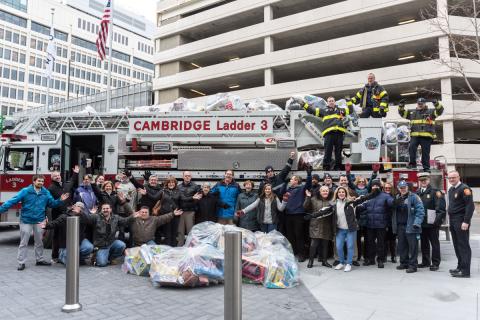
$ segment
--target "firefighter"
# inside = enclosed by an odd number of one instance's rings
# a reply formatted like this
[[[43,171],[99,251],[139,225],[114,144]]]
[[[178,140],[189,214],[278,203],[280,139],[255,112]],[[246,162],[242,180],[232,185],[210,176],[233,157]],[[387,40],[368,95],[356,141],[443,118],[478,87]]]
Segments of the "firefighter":
[[[359,118],[381,118],[386,117],[386,113],[388,112],[388,105],[389,99],[387,91],[380,85],[375,81],[375,76],[373,73],[369,73],[367,79],[367,84],[356,93],[356,95],[347,102],[347,106],[352,107],[353,105],[360,104],[362,111]]]
[[[428,109],[426,103],[426,99],[420,97],[417,101],[417,108],[414,110],[405,110],[405,100],[400,101],[398,110],[401,117],[410,120],[411,128],[411,139],[409,147],[409,163],[408,168],[412,169],[416,168],[416,155],[419,144],[422,150],[422,155],[421,160],[424,172],[430,172],[430,164],[429,166],[431,144],[436,137],[435,130],[435,119],[442,114],[444,109],[440,102],[435,99],[431,101],[434,105],[435,109]]]
[[[439,229],[446,215],[446,208],[445,199],[443,193],[430,185],[430,174],[426,172],[422,172],[417,174],[419,182],[419,187],[417,190],[417,194],[421,199],[424,206],[425,216],[422,225],[421,241],[422,263],[417,267],[422,268],[430,268],[431,271],[438,271],[441,259],[440,252]],[[430,254],[430,245],[431,247],[431,257]],[[428,216],[433,214],[433,217]]]
[[[448,175],[448,179],[450,186],[448,193],[448,211],[450,227],[450,231],[452,235],[452,239],[456,256],[458,260],[457,267],[454,269],[448,270],[453,277],[470,278],[471,252],[469,241],[469,232],[472,216],[475,209],[471,189],[465,184],[460,181],[460,177],[458,171],[451,171]]]
[[[335,149],[335,165],[334,170],[341,170],[342,162],[342,153],[344,134],[347,130],[344,123],[344,117],[348,115],[353,111],[351,105],[344,109],[338,108],[334,97],[327,97],[327,103],[328,105],[326,109],[316,108],[308,105],[308,103],[304,104],[304,109],[309,113],[321,118],[323,122],[323,129],[322,134],[324,141],[325,153],[323,163],[323,170],[330,170],[330,165],[331,163],[333,150]]]

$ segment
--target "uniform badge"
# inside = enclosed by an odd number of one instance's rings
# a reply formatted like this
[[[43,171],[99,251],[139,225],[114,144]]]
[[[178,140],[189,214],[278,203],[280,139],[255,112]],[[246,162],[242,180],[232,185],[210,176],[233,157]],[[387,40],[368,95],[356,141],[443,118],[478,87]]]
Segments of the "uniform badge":
[[[455,200],[458,196],[458,193],[455,193],[454,196]]]
[[[472,193],[470,189],[464,189],[464,195],[467,196],[471,196]]]
[[[427,199],[430,199],[430,194],[427,194]]]

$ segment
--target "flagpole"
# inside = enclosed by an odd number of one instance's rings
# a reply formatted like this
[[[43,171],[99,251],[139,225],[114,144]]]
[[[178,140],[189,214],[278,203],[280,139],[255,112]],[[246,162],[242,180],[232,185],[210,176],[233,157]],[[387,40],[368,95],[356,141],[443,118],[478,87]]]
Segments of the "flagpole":
[[[50,83],[54,69],[54,60],[52,60],[52,71],[47,77],[47,85],[46,104],[46,108],[45,112],[48,113],[49,109],[50,88]],[[53,8],[51,8],[51,29],[53,28],[54,18],[54,13],[55,9]],[[48,56],[48,51],[47,54]]]
[[[109,59],[108,66],[107,87],[107,110],[105,111],[109,112],[111,108],[111,84],[112,62],[112,53],[113,31],[113,26],[114,8],[114,4],[115,0],[112,0],[111,3],[110,24],[109,33],[108,31],[109,43]]]

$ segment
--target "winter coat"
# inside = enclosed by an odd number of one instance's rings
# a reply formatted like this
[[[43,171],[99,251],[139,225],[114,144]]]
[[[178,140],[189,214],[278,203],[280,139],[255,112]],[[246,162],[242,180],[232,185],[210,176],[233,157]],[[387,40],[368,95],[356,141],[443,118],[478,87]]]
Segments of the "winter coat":
[[[364,203],[357,209],[362,210],[362,214],[366,214],[366,228],[386,228],[387,225],[388,211],[393,205],[393,198],[388,194],[384,192],[380,192],[380,193],[370,200]]]
[[[162,209],[164,209],[168,211],[168,212],[172,212],[176,209],[180,208],[181,198],[181,191],[177,188],[173,189],[165,188],[163,190],[164,195],[163,193],[164,199],[161,201],[163,202]]]
[[[425,214],[424,219],[422,223],[422,228],[430,228],[434,226],[439,227],[443,222],[445,218],[446,214],[446,207],[445,198],[442,192],[438,190],[432,188],[429,184],[423,193],[419,187],[417,190],[417,194],[420,198],[424,206]],[[435,220],[433,224],[428,224],[427,216],[427,210],[435,210],[436,214]]]
[[[239,227],[247,229],[253,231],[257,231],[260,229],[257,220],[257,215],[258,211],[256,208],[241,216],[235,218]],[[237,199],[236,206],[236,211],[244,209],[248,206],[253,203],[258,199],[258,195],[255,192],[252,191],[240,193]]]
[[[219,199],[218,194],[209,193],[206,195],[202,194],[202,198],[200,200],[196,200],[197,210],[195,216],[195,225],[206,221],[217,222],[218,218],[217,213],[218,209],[223,205]]]
[[[355,179],[355,176],[349,173],[347,173],[348,184],[349,188],[353,190],[358,196],[367,195],[370,191],[371,193],[371,187],[372,181],[376,179],[378,173],[374,172],[373,172],[366,187],[362,189],[357,187],[354,183]]]
[[[210,193],[218,193],[220,201],[224,203],[229,205],[229,208],[222,208],[220,207],[217,211],[218,218],[223,219],[233,219],[235,211],[236,202],[237,198],[240,193],[241,189],[238,183],[233,180],[228,186],[224,181],[219,182],[211,189]]]
[[[295,187],[290,187],[286,190],[289,195],[288,200],[286,204],[286,214],[289,215],[304,214],[305,210],[303,206],[305,199],[305,190],[309,190],[311,187],[312,178],[311,173],[307,175],[306,183],[304,185],[300,185]]]
[[[162,186],[159,183],[158,185],[154,187],[148,184],[144,185],[140,184],[133,176],[129,179],[135,187],[135,188],[140,189],[145,189],[146,191],[146,195],[141,195],[140,200],[139,198],[137,207],[138,209],[143,206],[147,206],[151,211],[156,204],[163,196]]]
[[[119,186],[116,191],[118,192],[122,192],[124,195],[127,201],[128,206],[133,210],[136,209],[136,205],[138,201],[137,189],[135,187],[129,180],[125,180],[120,183]]]
[[[178,184],[178,189],[180,193],[179,205],[180,209],[184,210],[185,211],[195,211],[196,209],[196,203],[193,197],[196,193],[201,192],[201,187],[193,182],[189,182],[188,184],[185,184],[185,182],[182,182]]]
[[[97,198],[94,191],[92,187],[92,185],[85,185],[81,184],[76,190],[73,198],[73,202],[80,202],[84,203],[85,207],[86,210],[90,210],[94,208],[97,204]]]
[[[158,216],[150,216],[145,220],[140,218],[136,218],[132,221],[130,225],[130,229],[132,233],[133,243],[134,246],[140,246],[146,243],[151,240],[154,240],[156,231],[159,226],[169,223],[174,217],[174,212],[169,213],[164,215]]]
[[[42,187],[38,194],[33,185],[31,185],[22,189],[13,197],[0,206],[0,213],[6,212],[11,207],[16,204],[21,202],[22,206],[20,218],[20,222],[26,224],[36,224],[45,220],[46,212],[45,214],[46,207],[56,208],[62,205],[63,201],[59,199],[55,200],[47,189]]]
[[[314,239],[318,239],[333,240],[333,233],[332,222],[333,216],[331,215],[324,218],[316,218],[310,220],[309,230],[309,234],[310,238]],[[314,196],[315,197],[306,197],[304,202],[304,206],[305,210],[309,213],[320,211],[322,208],[331,206],[333,203],[330,201],[319,198]]]
[[[265,184],[271,184],[272,186],[272,191],[279,197],[283,196],[281,192],[285,190],[284,186],[286,185],[287,181],[287,177],[291,170],[293,162],[293,161],[294,160],[289,158],[284,168],[279,173],[275,175],[271,178],[265,177],[263,181],[262,180],[259,186],[258,192],[259,196],[263,191],[263,188]]]
[[[407,206],[408,215],[406,229],[406,233],[412,233],[421,234],[421,226],[425,213],[423,204],[419,196],[411,192],[409,192],[405,203]],[[397,232],[397,210],[398,206],[397,204],[392,216],[392,230],[395,235]],[[397,202],[401,195],[397,194],[395,201]]]
[[[127,226],[133,222],[135,218],[132,216],[125,218],[112,214],[108,223],[105,218],[102,214],[92,214],[87,217],[88,224],[94,226],[93,238],[93,242],[94,246],[100,249],[109,247],[115,240],[115,235],[117,231],[120,231],[119,226]]]
[[[67,223],[67,218],[71,216],[77,215],[70,209],[66,214],[63,214],[54,220],[46,224],[45,229],[55,229],[55,235],[58,235],[57,240],[58,238],[58,248],[66,248]],[[85,230],[88,223],[85,213],[81,213],[79,216],[79,246],[85,237]]]
[[[109,193],[105,191],[101,191],[98,186],[94,185],[92,185],[92,189],[94,192],[98,200],[99,206],[100,208],[104,203],[110,204],[111,207],[114,214],[118,214],[117,210],[118,206],[126,202],[121,200],[120,199],[115,191],[112,191],[109,195]]]
[[[74,194],[74,190],[78,182],[78,173],[73,173],[71,178],[69,182],[61,184],[55,181],[52,181],[48,188],[48,190],[51,194],[54,199],[60,198],[62,194],[66,193],[70,194],[69,198],[65,200],[63,204],[58,207],[52,209],[52,218],[55,219],[61,215],[67,213],[67,208],[71,203]]]

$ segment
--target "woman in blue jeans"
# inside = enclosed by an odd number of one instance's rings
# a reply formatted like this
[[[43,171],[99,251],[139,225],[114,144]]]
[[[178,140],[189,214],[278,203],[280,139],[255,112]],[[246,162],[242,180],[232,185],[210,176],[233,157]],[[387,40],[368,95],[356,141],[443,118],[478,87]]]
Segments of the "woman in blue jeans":
[[[352,199],[349,194],[348,189],[344,187],[338,187],[335,192],[333,200],[334,200],[334,204],[310,215],[311,218],[322,217],[326,217],[333,214],[333,225],[335,232],[337,254],[338,254],[340,263],[335,268],[335,270],[340,270],[344,269],[345,272],[351,272],[354,252],[354,244],[356,240],[356,233],[358,229],[358,224],[355,212],[355,207],[367,200],[371,199],[376,194],[372,193],[365,196],[362,196],[356,199]],[[347,244],[347,257],[345,257],[344,248],[345,241]]]

